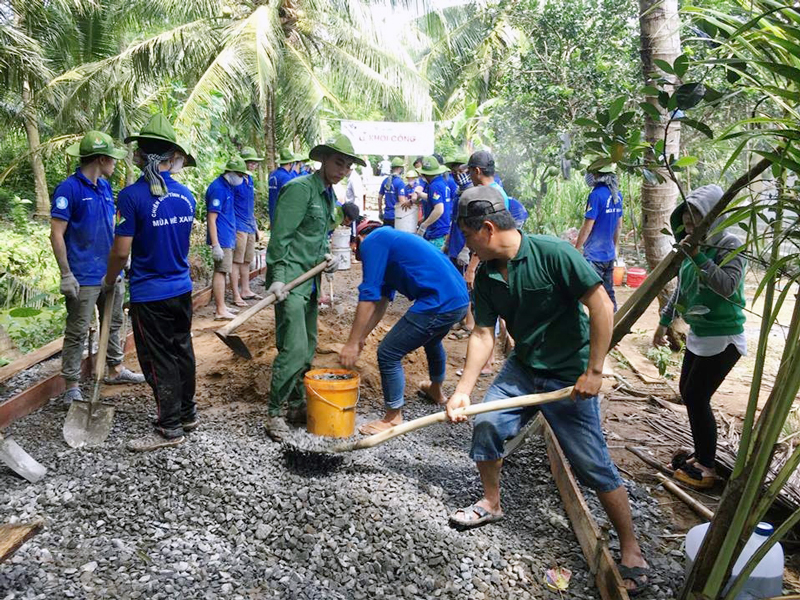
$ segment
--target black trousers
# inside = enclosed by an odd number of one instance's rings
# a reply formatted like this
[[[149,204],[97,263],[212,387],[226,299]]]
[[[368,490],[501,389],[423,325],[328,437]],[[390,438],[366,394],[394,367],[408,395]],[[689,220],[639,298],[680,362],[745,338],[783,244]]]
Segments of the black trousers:
[[[131,303],[130,310],[138,359],[146,380],[153,390],[158,412],[156,429],[165,437],[172,438],[183,435],[182,423],[192,421],[196,416],[195,389],[195,358],[191,339],[192,301],[190,292],[180,296],[152,302]]]
[[[729,344],[724,351],[716,355],[705,357],[698,356],[687,349],[683,361],[679,387],[680,393],[688,412],[695,448],[695,457],[699,463],[709,468],[714,468],[717,442],[717,426],[710,403],[713,395],[741,356],[733,344]]]
[[[618,310],[615,294],[613,280],[614,260],[609,261],[589,261],[594,270],[602,279],[603,286],[612,302],[614,312]]]

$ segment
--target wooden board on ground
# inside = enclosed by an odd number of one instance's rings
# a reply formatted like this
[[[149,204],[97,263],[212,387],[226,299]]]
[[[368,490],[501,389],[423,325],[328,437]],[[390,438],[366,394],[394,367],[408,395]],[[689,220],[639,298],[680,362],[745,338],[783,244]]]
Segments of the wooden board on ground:
[[[21,371],[31,367],[52,357],[60,352],[63,344],[63,336],[30,353],[29,353],[3,367],[0,367],[0,383],[3,383]]]
[[[582,493],[579,488],[556,437],[546,420],[539,414],[536,420],[540,420],[552,472],[561,496],[564,507],[591,571],[595,576],[596,584],[603,600],[629,600],[629,596],[609,550],[608,546],[590,512]]]
[[[0,564],[7,559],[29,539],[39,531],[43,525],[43,521],[39,520],[34,522],[25,524],[6,524],[0,525]]]
[[[657,367],[644,357],[628,340],[624,339],[617,344],[616,348],[630,365],[632,370],[646,383],[664,383],[664,378],[659,374]]]

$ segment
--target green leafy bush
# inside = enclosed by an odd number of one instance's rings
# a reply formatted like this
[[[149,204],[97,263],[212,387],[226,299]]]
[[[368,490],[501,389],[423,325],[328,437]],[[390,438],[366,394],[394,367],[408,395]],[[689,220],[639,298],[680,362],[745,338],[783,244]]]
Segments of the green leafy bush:
[[[0,327],[5,329],[20,351],[29,352],[59,337],[63,332],[66,315],[66,308],[62,303],[41,309],[22,307],[0,311]]]

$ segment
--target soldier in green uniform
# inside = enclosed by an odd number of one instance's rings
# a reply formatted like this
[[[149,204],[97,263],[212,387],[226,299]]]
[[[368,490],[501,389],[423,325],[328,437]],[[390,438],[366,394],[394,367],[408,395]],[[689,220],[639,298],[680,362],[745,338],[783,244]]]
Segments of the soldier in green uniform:
[[[277,356],[273,364],[268,419],[266,424],[267,432],[274,441],[281,441],[289,431],[286,421],[280,415],[282,407],[287,404],[286,420],[295,424],[304,424],[306,415],[303,375],[310,367],[317,343],[317,297],[320,287],[320,276],[287,292],[283,289],[286,284],[324,260],[328,251],[328,232],[336,226],[336,199],[332,186],[340,182],[349,172],[354,162],[366,167],[365,162],[355,155],[351,141],[342,133],[311,149],[310,158],[321,163],[320,169],[311,175],[297,177],[283,187],[277,200],[267,255],[269,293],[275,293],[279,300],[275,307]]]

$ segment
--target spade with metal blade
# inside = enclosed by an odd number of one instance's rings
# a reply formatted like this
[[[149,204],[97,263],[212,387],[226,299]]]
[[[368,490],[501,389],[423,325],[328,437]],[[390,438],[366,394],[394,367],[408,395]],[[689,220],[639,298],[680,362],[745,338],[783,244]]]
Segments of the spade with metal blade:
[[[0,461],[19,475],[30,482],[35,483],[42,479],[46,473],[46,468],[34,459],[24,450],[10,437],[4,436],[0,431]]]
[[[243,340],[234,332],[240,326],[261,310],[273,304],[277,299],[275,294],[271,293],[261,300],[240,314],[226,325],[216,330],[215,334],[237,355],[247,359],[252,359],[252,355]],[[317,275],[335,263],[323,261],[308,271],[286,284],[283,290],[287,292]]]
[[[63,435],[66,442],[72,448],[90,447],[101,445],[107,438],[113,425],[114,413],[114,405],[106,402],[99,402],[100,385],[105,371],[105,362],[115,295],[114,290],[110,290],[106,294],[95,366],[95,381],[92,396],[89,402],[82,400],[71,403],[63,428]]]

